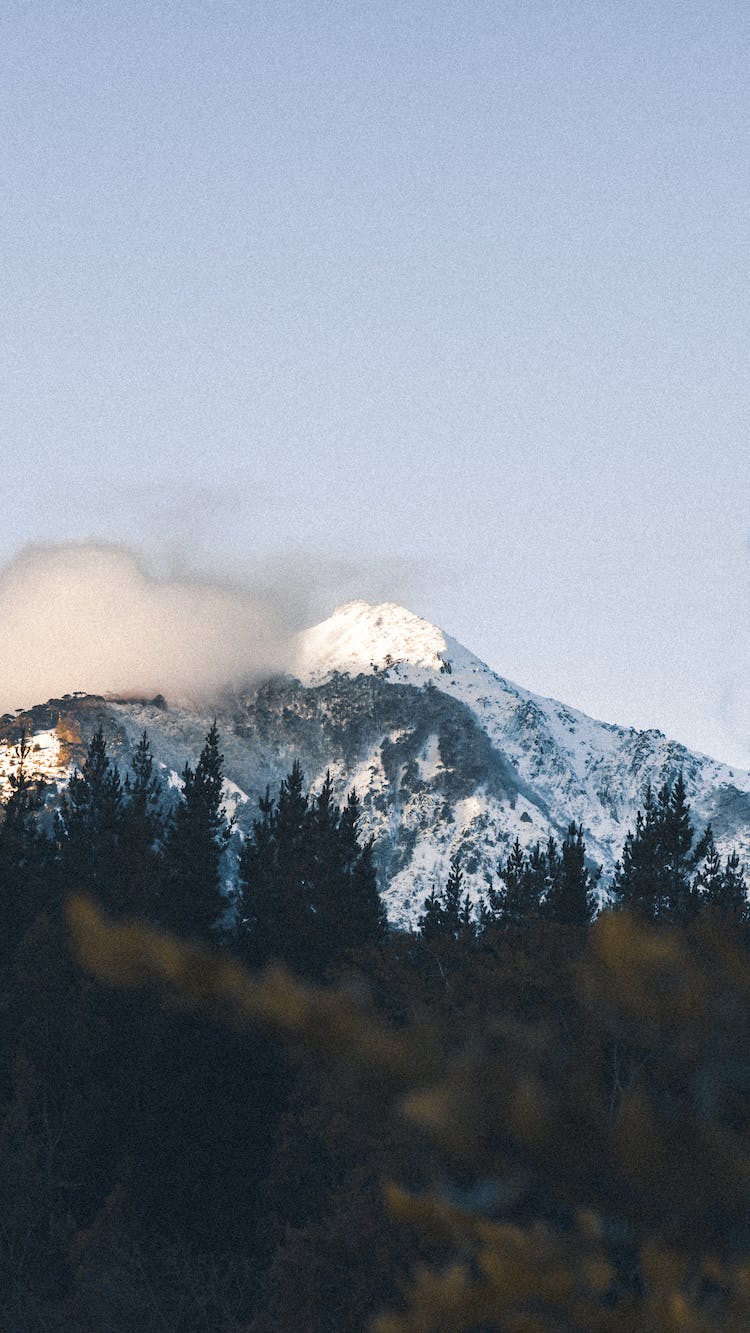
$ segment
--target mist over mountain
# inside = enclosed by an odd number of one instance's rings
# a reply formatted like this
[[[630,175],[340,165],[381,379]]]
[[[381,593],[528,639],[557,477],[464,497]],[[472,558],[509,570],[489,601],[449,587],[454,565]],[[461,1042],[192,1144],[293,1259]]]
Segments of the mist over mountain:
[[[89,693],[142,694],[166,693],[174,701],[197,703],[225,690],[284,669],[290,656],[289,630],[273,599],[221,581],[184,574],[155,577],[132,550],[111,545],[75,544],[26,548],[0,575],[0,614],[4,632],[0,649],[0,709],[27,707],[52,695],[78,690]]]
[[[69,691],[3,722],[0,775],[12,764],[11,744],[22,726],[31,734],[33,761],[49,776],[61,778],[72,763],[81,762],[90,734],[102,723],[114,756],[124,768],[145,728],[157,759],[176,784],[186,756],[195,759],[214,714],[220,728],[229,806],[237,818],[237,838],[250,826],[267,785],[274,791],[298,758],[309,785],[318,790],[328,769],[339,800],[355,787],[363,803],[363,833],[374,836],[379,880],[392,921],[414,926],[429,887],[446,879],[451,854],[459,852],[469,892],[480,894],[517,837],[523,846],[562,835],[571,819],[583,824],[589,856],[602,867],[605,887],[649,782],[655,788],[682,773],[697,826],[712,822],[720,851],[736,847],[744,858],[750,857],[750,774],[691,751],[655,730],[642,731],[597,721],[554,700],[541,698],[503,678],[443,631],[395,603],[348,602],[325,621],[287,640],[268,638],[279,654],[250,657],[243,669],[245,647],[260,619],[252,607],[227,645],[233,603],[210,595],[216,635],[197,660],[203,685],[222,683],[221,700],[187,705],[170,697],[144,702],[160,677],[141,667],[141,698],[119,696],[112,686],[74,699]],[[172,630],[186,604],[171,588],[148,586],[133,569],[113,560],[111,592],[138,590],[155,616],[165,601],[173,611]],[[189,663],[172,680],[187,688]],[[126,660],[120,678],[136,693]]]

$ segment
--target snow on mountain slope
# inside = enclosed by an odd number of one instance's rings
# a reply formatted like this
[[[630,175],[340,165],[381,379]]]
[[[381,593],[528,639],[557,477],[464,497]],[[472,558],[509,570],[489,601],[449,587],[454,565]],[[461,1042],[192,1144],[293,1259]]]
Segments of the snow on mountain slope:
[[[227,699],[206,714],[166,706],[163,700],[140,702],[68,697],[42,705],[0,726],[0,783],[8,779],[12,739],[25,727],[41,769],[50,778],[82,760],[87,738],[102,723],[113,755],[124,767],[145,727],[157,760],[175,780],[186,760],[194,762],[216,710],[226,759],[227,798],[240,830],[248,827],[267,784],[275,791],[297,757],[313,789],[330,769],[340,801],[355,786],[363,802],[363,832],[374,835],[380,881],[392,921],[414,925],[432,883],[445,880],[452,851],[459,850],[469,890],[478,895],[517,836],[524,845],[562,834],[572,818],[583,823],[590,857],[603,866],[605,884],[649,782],[655,787],[683,772],[697,827],[712,821],[721,851],[735,846],[750,864],[750,775],[688,750],[655,730],[642,732],[597,721],[561,703],[532,694],[501,677],[448,635],[401,606],[355,601],[337,609],[329,619],[298,636],[294,672]]]
[[[303,684],[320,684],[334,673],[382,672],[387,680],[422,686],[433,685],[471,707],[490,737],[514,762],[527,782],[532,782],[544,773],[561,799],[567,791],[573,800],[583,794],[603,807],[603,829],[618,815],[616,790],[629,802],[633,788],[627,777],[635,777],[639,796],[652,766],[685,768],[715,785],[750,793],[750,774],[689,750],[655,730],[642,731],[596,720],[553,699],[538,696],[504,679],[458,642],[404,608],[391,604],[372,606],[360,601],[341,606],[329,620],[300,635],[296,669]]]
[[[610,874],[648,782],[655,787],[683,772],[697,824],[713,822],[721,848],[737,846],[750,861],[750,774],[686,749],[657,730],[641,731],[595,720],[555,700],[540,697],[507,681],[449,636],[402,607],[354,602],[338,609],[328,621],[301,636],[297,667],[303,682],[320,684],[333,673],[373,672],[392,683],[407,683],[422,689],[431,686],[467,705],[494,746],[513,766],[521,784],[534,794],[530,804],[519,794],[511,809],[493,813],[509,834],[518,835],[524,844],[561,832],[570,819],[583,822],[590,854],[603,865],[605,877]],[[484,801],[476,797],[472,816],[476,820]],[[468,807],[455,812],[467,822]]]
[[[387,669],[396,664],[419,667],[433,671],[443,668],[442,654],[447,648],[445,637],[440,630],[404,608],[392,603],[373,606],[360,600],[341,605],[326,621],[298,635],[295,673],[304,684],[312,685],[320,682],[335,671],[353,674]]]
[[[61,750],[61,742],[56,730],[53,728],[34,732],[29,741],[29,752],[26,762],[27,769],[34,778],[43,782],[54,782],[65,769],[65,760]],[[10,741],[0,741],[0,800],[5,801],[10,796],[12,789],[9,778],[17,766],[15,747]]]

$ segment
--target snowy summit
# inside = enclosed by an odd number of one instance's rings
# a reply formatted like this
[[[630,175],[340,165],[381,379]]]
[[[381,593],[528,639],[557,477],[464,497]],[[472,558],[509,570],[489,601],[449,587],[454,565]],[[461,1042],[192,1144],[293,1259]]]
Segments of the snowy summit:
[[[352,675],[387,669],[398,663],[438,670],[443,669],[447,650],[446,638],[438,628],[405,608],[394,603],[372,605],[363,600],[355,600],[338,607],[326,621],[303,632],[298,638],[294,673],[304,684],[312,684],[330,676],[334,672],[345,672]]]

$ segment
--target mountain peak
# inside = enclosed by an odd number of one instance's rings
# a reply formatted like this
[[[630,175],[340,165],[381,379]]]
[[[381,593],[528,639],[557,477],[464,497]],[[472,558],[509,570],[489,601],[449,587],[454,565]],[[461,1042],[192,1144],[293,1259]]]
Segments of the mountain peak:
[[[394,603],[370,604],[363,600],[355,600],[339,606],[328,619],[299,635],[294,672],[302,681],[309,683],[326,678],[334,672],[358,674],[384,670],[396,664],[405,664],[440,671],[444,666],[447,642],[441,630],[407,609]]]

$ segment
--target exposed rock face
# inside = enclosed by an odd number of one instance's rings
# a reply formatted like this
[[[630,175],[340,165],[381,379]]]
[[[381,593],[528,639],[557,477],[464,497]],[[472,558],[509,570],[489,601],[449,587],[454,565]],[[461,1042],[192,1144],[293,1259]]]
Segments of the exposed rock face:
[[[363,801],[366,831],[375,835],[377,864],[391,919],[413,925],[432,882],[446,877],[451,853],[459,847],[469,888],[479,893],[517,835],[523,845],[563,833],[571,818],[582,821],[591,857],[603,865],[605,884],[648,782],[657,787],[682,771],[698,827],[712,820],[721,850],[735,845],[750,862],[750,775],[691,752],[655,731],[641,732],[595,721],[555,701],[539,698],[499,677],[463,647],[403,608],[351,603],[299,639],[295,677],[277,678],[240,696],[224,699],[216,710],[226,762],[227,798],[240,830],[250,824],[267,784],[273,791],[298,757],[311,786],[319,785],[329,767],[340,799],[355,785]],[[59,745],[58,774],[80,760],[95,726],[103,724],[113,756],[124,766],[145,727],[173,786],[187,758],[194,763],[213,715],[166,707],[162,698],[143,703],[86,697],[52,701],[0,726],[0,769],[8,759],[7,743],[24,725],[31,736],[53,732]]]
[[[76,715],[66,711],[60,711],[54,728],[59,741],[60,760],[67,766],[82,763],[85,752],[85,745],[80,720]]]

